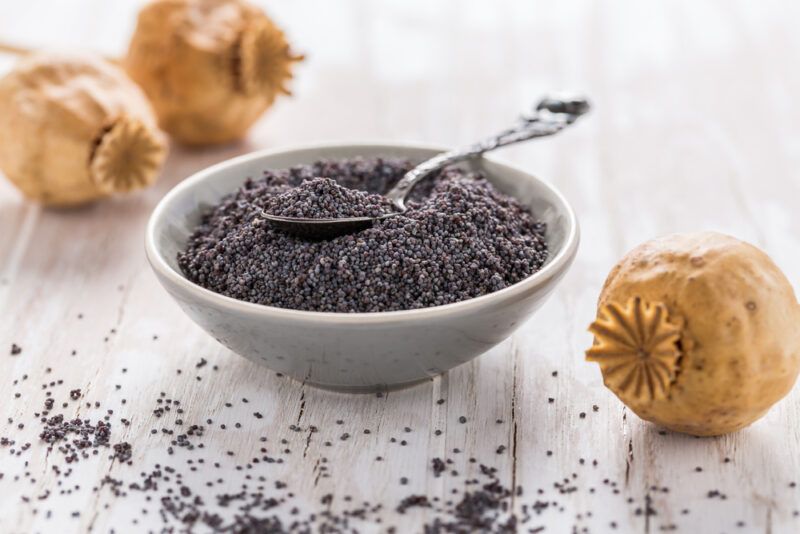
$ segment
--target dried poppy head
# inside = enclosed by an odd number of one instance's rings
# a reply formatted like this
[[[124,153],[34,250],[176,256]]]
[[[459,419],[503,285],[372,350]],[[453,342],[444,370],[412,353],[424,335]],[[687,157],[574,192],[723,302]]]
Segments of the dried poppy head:
[[[124,64],[132,78],[141,85],[151,100],[163,129],[180,141],[189,144],[222,143],[240,138],[274,101],[278,94],[289,94],[286,84],[292,76],[291,67],[303,57],[293,54],[281,30],[259,9],[241,0],[154,0],[142,9]]]
[[[587,350],[587,359],[600,364],[605,384],[640,417],[676,431],[697,435],[718,435],[741,429],[764,415],[770,407],[790,391],[800,370],[800,306],[786,277],[764,252],[732,237],[710,232],[670,235],[644,243],[625,256],[612,270],[601,292],[596,320],[589,329],[594,335],[594,345]]]
[[[166,154],[166,142],[162,133],[157,129],[155,116],[144,94],[126,75],[124,71],[100,57],[77,55],[32,54],[24,58],[0,82],[0,169],[27,197],[49,205],[71,205],[83,203],[118,192],[126,192],[147,186],[154,181]]]

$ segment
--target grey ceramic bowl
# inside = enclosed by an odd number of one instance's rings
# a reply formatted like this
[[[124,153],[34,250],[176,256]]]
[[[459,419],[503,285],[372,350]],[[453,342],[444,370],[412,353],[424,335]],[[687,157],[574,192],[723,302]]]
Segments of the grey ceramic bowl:
[[[158,279],[191,319],[229,349],[264,366],[314,386],[342,391],[365,392],[401,387],[422,381],[473,359],[505,339],[541,306],[572,263],[578,248],[579,232],[575,213],[560,193],[551,185],[519,169],[484,158],[464,165],[484,171],[495,186],[522,201],[547,223],[548,261],[541,270],[520,282],[492,294],[452,304],[416,310],[350,314],[290,310],[243,302],[210,291],[185,279],[175,260],[202,214],[225,195],[236,190],[247,177],[258,177],[265,168],[284,168],[325,158],[382,155],[424,160],[442,151],[431,147],[390,144],[342,144],[262,151],[231,159],[194,174],[170,191],[155,208],[146,231],[146,254]]]

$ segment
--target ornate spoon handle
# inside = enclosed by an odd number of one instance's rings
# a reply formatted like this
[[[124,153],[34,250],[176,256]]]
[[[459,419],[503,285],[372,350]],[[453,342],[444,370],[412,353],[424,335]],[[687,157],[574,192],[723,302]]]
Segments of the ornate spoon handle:
[[[581,98],[548,97],[541,100],[531,113],[523,114],[513,126],[479,142],[465,147],[442,153],[422,163],[407,173],[385,196],[394,202],[399,209],[404,211],[406,198],[415,185],[431,173],[453,163],[481,156],[484,153],[505,146],[540,137],[554,135],[573,123],[578,118],[589,111],[590,107],[588,100]]]

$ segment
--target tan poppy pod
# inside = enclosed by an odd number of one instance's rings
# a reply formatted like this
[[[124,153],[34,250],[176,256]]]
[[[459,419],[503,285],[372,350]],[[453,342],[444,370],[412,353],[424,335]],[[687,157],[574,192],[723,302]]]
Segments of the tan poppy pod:
[[[290,94],[285,85],[291,77],[291,65],[303,57],[292,54],[283,34],[261,10],[241,0],[156,0],[143,7],[124,63],[129,75],[141,85],[153,104],[161,127],[179,141],[190,144],[222,143],[240,138],[273,102],[278,94]]]
[[[745,427],[765,414],[769,408],[792,389],[800,369],[800,306],[786,277],[765,253],[755,247],[731,237],[715,233],[675,234],[644,243],[625,256],[612,270],[600,295],[596,320],[589,329],[595,336],[593,345],[587,352],[587,360],[599,363],[605,384],[628,406],[642,418],[673,430],[701,436],[725,434]]]
[[[13,70],[0,80],[0,170],[29,198],[50,205],[71,205],[83,203],[119,192],[126,192],[146,186],[154,181],[165,156],[166,146],[163,134],[157,129],[155,117],[143,93],[120,68],[99,57],[44,54],[33,54],[22,59]]]

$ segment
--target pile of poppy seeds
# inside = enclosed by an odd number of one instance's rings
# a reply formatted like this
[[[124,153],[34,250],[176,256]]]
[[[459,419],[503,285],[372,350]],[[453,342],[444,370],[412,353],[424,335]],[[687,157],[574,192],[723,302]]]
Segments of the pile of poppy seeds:
[[[405,213],[377,221],[370,229],[324,241],[312,241],[288,235],[264,220],[263,211],[277,215],[322,218],[379,214],[388,209],[385,200],[375,196],[387,192],[413,165],[410,161],[378,158],[369,159],[355,158],[344,160],[328,160],[282,170],[267,170],[259,180],[250,179],[205,215],[178,259],[179,266],[190,281],[223,295],[250,302],[291,309],[333,312],[376,312],[422,308],[452,303],[495,292],[530,276],[542,267],[548,256],[544,224],[515,199],[498,191],[482,174],[449,167],[423,181],[413,190]]]
[[[392,202],[382,195],[347,188],[340,185],[334,180],[330,178],[316,178],[306,181],[284,193],[271,197],[267,203],[265,211],[272,215],[297,218],[322,219],[333,219],[353,217],[378,217],[395,211]]]

